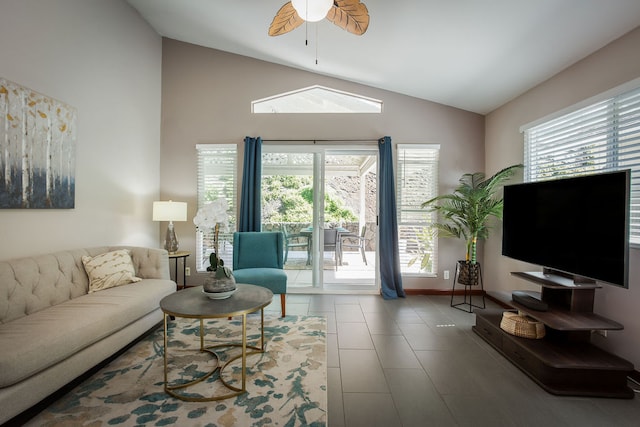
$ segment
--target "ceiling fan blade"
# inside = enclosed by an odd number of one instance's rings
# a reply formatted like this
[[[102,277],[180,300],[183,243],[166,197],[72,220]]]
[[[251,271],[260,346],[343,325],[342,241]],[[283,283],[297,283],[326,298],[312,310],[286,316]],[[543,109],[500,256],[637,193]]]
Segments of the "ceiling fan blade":
[[[273,20],[269,28],[268,36],[278,36],[289,32],[300,26],[305,21],[299,17],[291,2],[289,1],[280,8]]]
[[[361,35],[365,33],[368,27],[370,18],[369,16],[367,7],[358,0],[335,0],[334,5],[329,11],[327,15],[327,19],[347,31],[356,35]]]

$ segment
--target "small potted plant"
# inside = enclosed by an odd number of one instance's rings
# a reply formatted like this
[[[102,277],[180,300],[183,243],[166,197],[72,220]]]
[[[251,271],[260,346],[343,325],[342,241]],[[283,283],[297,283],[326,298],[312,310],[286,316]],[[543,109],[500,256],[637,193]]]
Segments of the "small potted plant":
[[[458,282],[464,285],[477,285],[479,276],[479,266],[476,259],[477,251],[477,239],[487,239],[489,231],[488,220],[492,217],[502,219],[503,199],[495,194],[503,183],[512,177],[516,170],[522,168],[521,164],[506,167],[487,179],[483,172],[467,173],[460,178],[458,187],[450,194],[441,195],[424,202],[421,206],[437,213],[439,219],[433,226],[445,237],[463,238],[466,242],[466,253],[465,260],[459,262]]]
[[[206,232],[214,231],[214,251],[209,255],[210,264],[206,270],[212,273],[204,282],[203,287],[206,292],[226,292],[235,289],[235,281],[231,269],[225,266],[223,261],[219,254],[219,232],[221,226],[228,230],[229,217],[227,213],[228,205],[225,198],[220,198],[205,205],[199,209],[193,221],[199,231]]]

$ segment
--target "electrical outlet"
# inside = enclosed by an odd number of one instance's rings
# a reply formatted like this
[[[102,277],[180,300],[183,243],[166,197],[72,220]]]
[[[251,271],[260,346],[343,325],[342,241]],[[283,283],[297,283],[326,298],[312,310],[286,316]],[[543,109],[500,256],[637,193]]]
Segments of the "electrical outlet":
[[[444,270],[443,274],[444,280],[449,280],[450,276],[450,274],[449,270]]]
[[[185,270],[185,274],[186,276],[190,276],[190,267],[186,267]]]

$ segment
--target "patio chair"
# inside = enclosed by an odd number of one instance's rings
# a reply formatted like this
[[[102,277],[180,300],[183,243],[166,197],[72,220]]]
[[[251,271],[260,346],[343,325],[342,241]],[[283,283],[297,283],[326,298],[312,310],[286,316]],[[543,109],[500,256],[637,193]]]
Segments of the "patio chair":
[[[299,233],[293,234],[289,234],[286,225],[283,224],[282,227],[285,242],[285,246],[284,263],[286,264],[288,257],[290,249],[299,248],[304,248],[306,255],[306,264],[309,265],[310,263],[309,253],[310,249],[309,242],[309,236]]]
[[[355,234],[346,234],[341,237],[341,253],[344,253],[344,249],[358,250],[360,251],[364,264],[367,265],[366,254],[366,243],[367,239],[365,238],[366,230],[366,225],[364,225],[359,236]]]
[[[283,232],[235,232],[233,242],[234,246],[233,253],[233,274],[237,283],[251,284],[268,288],[275,294],[280,294],[282,318],[286,315],[285,303],[287,287],[287,276],[283,268]]]
[[[339,251],[338,238],[337,240],[338,233],[338,229],[324,229],[324,251],[330,251],[334,252],[335,268],[337,272],[338,263],[340,256]]]

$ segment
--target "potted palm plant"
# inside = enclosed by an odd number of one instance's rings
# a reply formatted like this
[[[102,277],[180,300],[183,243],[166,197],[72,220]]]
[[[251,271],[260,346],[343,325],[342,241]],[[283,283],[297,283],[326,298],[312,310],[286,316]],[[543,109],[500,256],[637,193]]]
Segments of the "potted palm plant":
[[[502,219],[503,198],[495,194],[503,183],[512,177],[516,170],[524,166],[519,164],[506,167],[487,179],[483,172],[467,173],[460,178],[458,187],[450,194],[441,195],[426,201],[421,206],[437,213],[439,219],[433,226],[445,237],[463,238],[466,242],[466,255],[464,261],[459,261],[459,269],[458,282],[464,285],[478,285],[479,269],[476,258],[477,252],[477,241],[488,237],[489,230],[488,221],[490,217]]]

